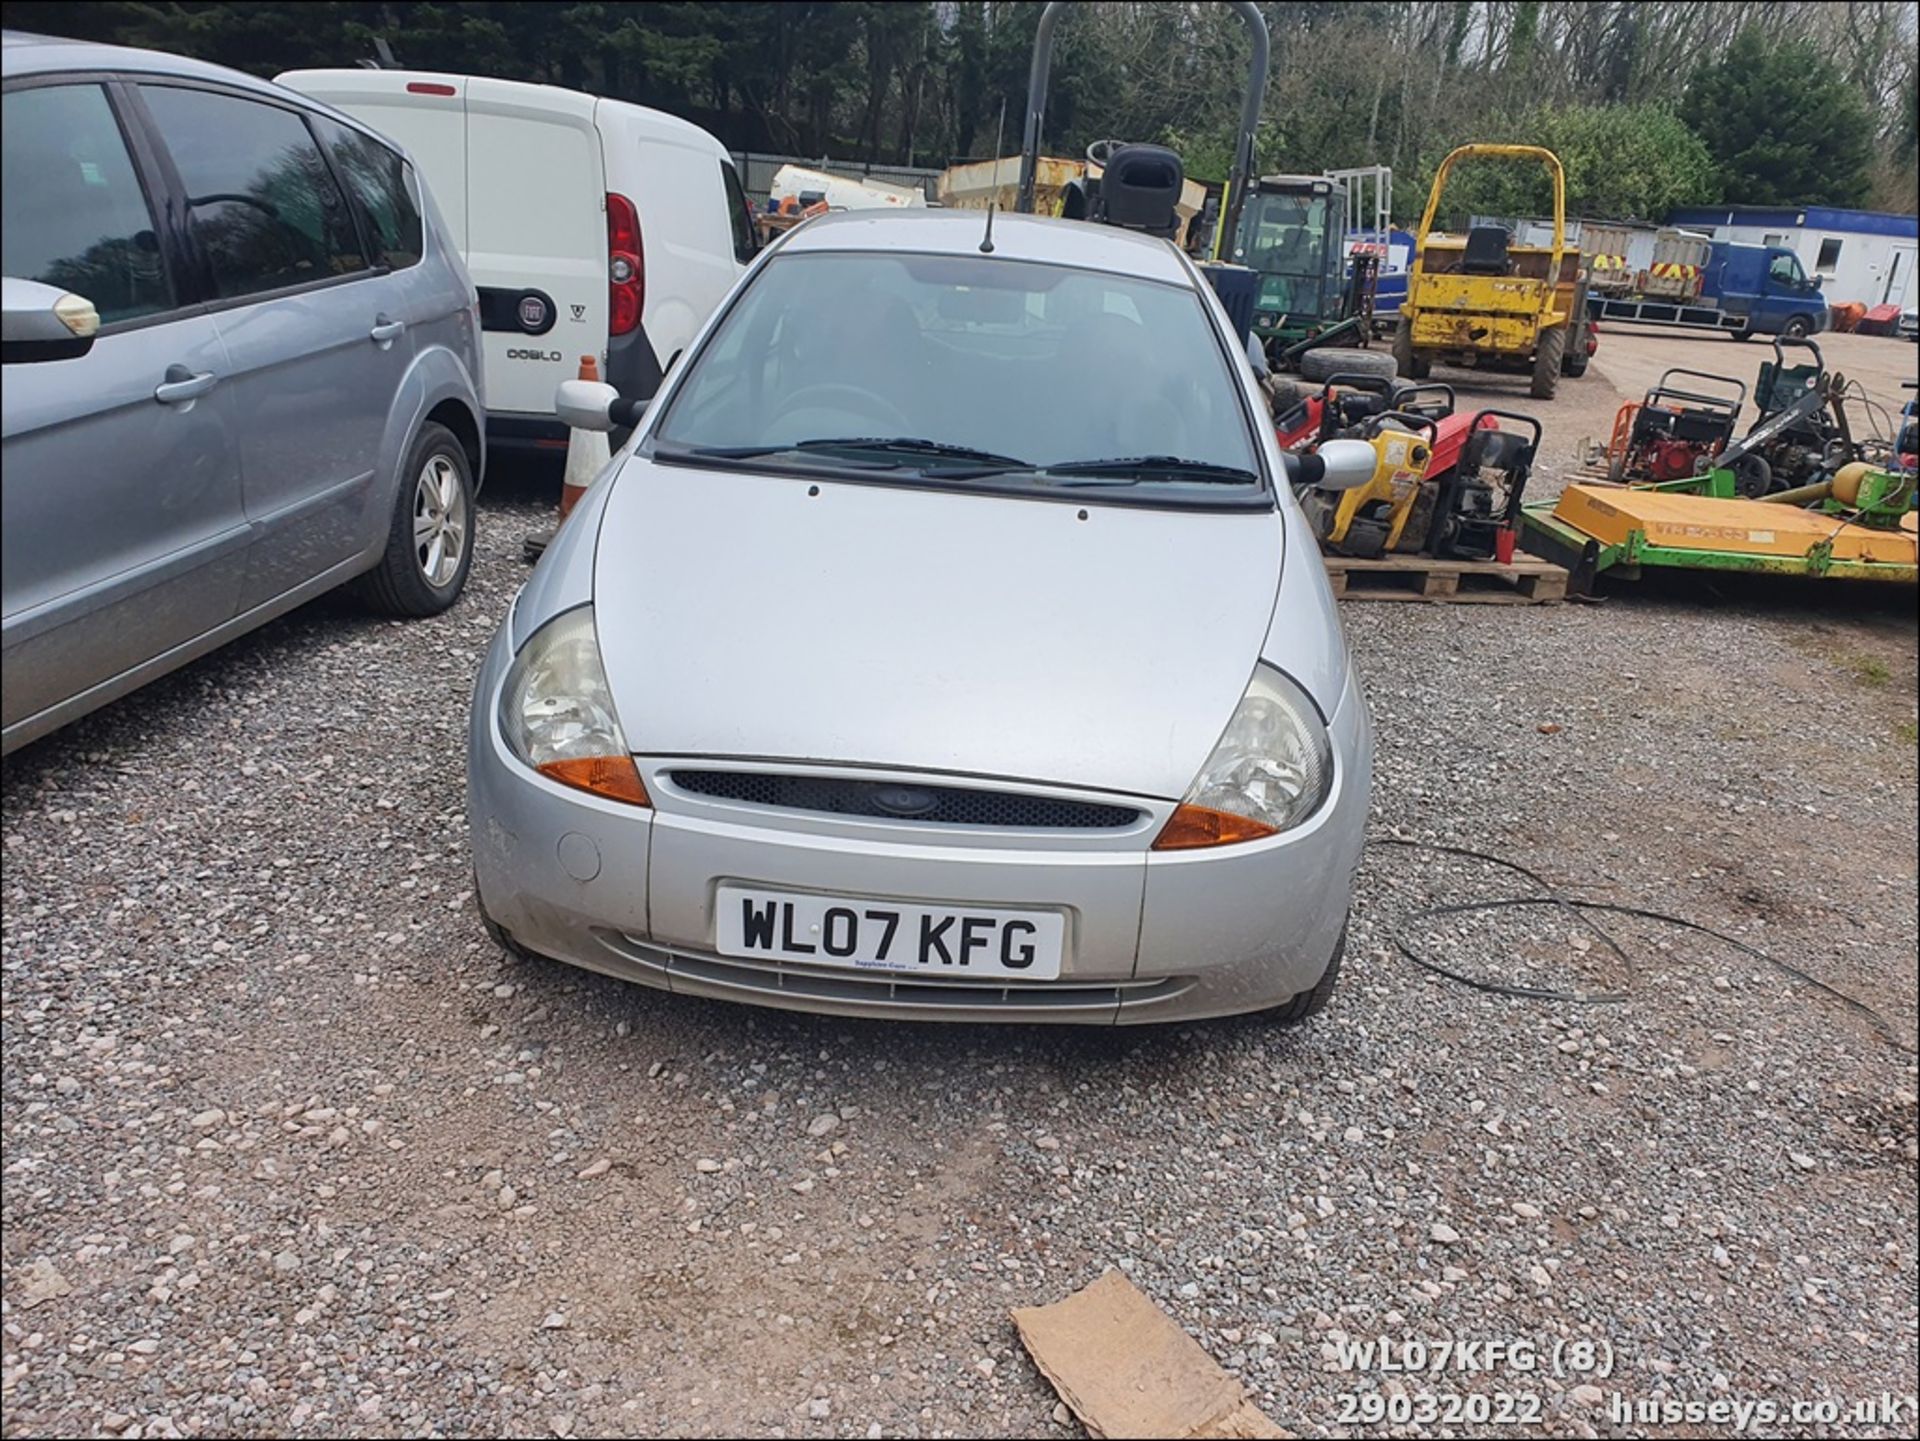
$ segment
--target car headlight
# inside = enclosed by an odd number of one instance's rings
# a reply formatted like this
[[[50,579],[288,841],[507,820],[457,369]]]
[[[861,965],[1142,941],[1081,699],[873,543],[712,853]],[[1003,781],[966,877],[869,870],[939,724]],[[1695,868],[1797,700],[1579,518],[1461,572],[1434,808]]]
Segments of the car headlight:
[[[592,606],[570,610],[547,623],[526,642],[509,669],[501,695],[499,724],[509,749],[524,763],[550,779],[614,800],[647,807],[651,803],[620,728],[596,640]]]
[[[1316,811],[1330,790],[1333,772],[1330,740],[1316,707],[1301,688],[1277,669],[1260,663],[1216,746],[1152,846],[1158,851],[1230,844],[1276,834],[1301,824]]]

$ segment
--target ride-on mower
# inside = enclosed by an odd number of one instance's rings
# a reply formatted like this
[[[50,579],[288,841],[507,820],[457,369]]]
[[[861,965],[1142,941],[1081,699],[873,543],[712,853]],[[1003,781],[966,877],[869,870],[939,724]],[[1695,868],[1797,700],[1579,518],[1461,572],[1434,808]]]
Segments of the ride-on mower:
[[[1319,175],[1268,175],[1251,182],[1233,234],[1220,233],[1216,257],[1259,272],[1253,329],[1274,372],[1299,371],[1317,380],[1340,370],[1361,370],[1350,347],[1365,347],[1373,336],[1374,292],[1381,256],[1369,247],[1347,254],[1347,231],[1359,221],[1359,197],[1369,185],[1373,188],[1376,231],[1385,225],[1392,171],[1378,166]],[[1392,360],[1382,353],[1375,368],[1382,376],[1392,374]],[[1324,352],[1310,363],[1308,355]]]
[[[1819,345],[1807,337],[1775,337],[1772,359],[1761,364],[1754,391],[1757,420],[1752,430],[1721,453],[1717,465],[1733,472],[1737,494],[1756,499],[1807,484],[1857,457],[1843,398],[1847,382],[1840,373],[1827,371]],[[1796,346],[1813,352],[1812,365],[1788,366],[1784,346]]]

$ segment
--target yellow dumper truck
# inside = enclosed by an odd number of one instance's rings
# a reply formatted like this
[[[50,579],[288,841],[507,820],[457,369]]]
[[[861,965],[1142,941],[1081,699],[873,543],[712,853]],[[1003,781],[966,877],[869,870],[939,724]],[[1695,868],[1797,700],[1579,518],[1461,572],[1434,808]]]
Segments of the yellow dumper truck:
[[[1558,158],[1544,147],[1476,143],[1455,149],[1444,159],[1435,176],[1418,232],[1406,299],[1396,329],[1392,351],[1400,375],[1423,380],[1435,361],[1531,373],[1530,395],[1538,399],[1553,398],[1561,374],[1576,376],[1585,371],[1589,354],[1586,288],[1579,249],[1565,243],[1565,178]],[[1484,158],[1536,160],[1549,171],[1554,201],[1551,246],[1518,245],[1504,225],[1474,225],[1461,234],[1435,233],[1434,224],[1446,182],[1458,162]]]

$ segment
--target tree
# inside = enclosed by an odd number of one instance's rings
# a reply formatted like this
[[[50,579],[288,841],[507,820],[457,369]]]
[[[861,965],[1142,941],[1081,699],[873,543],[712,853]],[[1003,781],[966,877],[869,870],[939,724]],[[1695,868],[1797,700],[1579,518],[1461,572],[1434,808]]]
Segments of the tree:
[[[1256,157],[1264,173],[1387,164],[1401,177],[1396,211],[1418,213],[1417,183],[1454,142],[1499,139],[1546,141],[1563,151],[1577,210],[1658,217],[1664,196],[1737,201],[1836,199],[1911,209],[1914,203],[1915,6],[1905,0],[1261,0],[1274,56]],[[1005,109],[1004,151],[1018,147],[1039,0],[252,0],[7,0],[9,26],[194,55],[258,75],[359,63],[384,39],[403,65],[570,87],[661,108],[700,124],[731,148],[935,166],[987,156]],[[1060,23],[1044,136],[1049,153],[1072,156],[1105,137],[1175,143],[1196,179],[1224,177],[1238,124],[1249,47],[1229,8],[1192,0],[1087,0]],[[1703,194],[1694,150],[1670,111],[1709,144],[1714,172]]]
[[[1721,58],[1700,68],[1687,89],[1680,113],[1713,155],[1721,196],[1730,203],[1759,205],[1864,204],[1869,196],[1874,123],[1857,89],[1847,83],[1838,66],[1805,41],[1792,38],[1770,43],[1756,28],[1742,30]]]
[[[1661,221],[1673,207],[1708,201],[1713,195],[1713,161],[1704,144],[1671,111],[1657,104],[1629,106],[1575,105],[1536,108],[1513,120],[1485,125],[1483,138],[1543,146],[1559,157],[1565,174],[1567,214],[1594,219]],[[1544,167],[1532,160],[1469,162],[1453,172],[1443,202],[1445,220],[1459,226],[1473,213],[1508,217],[1550,214],[1551,189]],[[1441,154],[1430,156],[1418,192],[1422,198]]]

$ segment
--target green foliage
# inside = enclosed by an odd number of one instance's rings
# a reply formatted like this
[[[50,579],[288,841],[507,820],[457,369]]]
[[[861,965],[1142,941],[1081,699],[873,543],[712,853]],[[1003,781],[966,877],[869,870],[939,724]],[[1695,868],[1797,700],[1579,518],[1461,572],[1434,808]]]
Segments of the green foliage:
[[[1536,108],[1518,120],[1490,124],[1481,139],[1540,145],[1557,154],[1565,172],[1568,215],[1619,220],[1660,220],[1675,206],[1699,203],[1713,197],[1713,165],[1705,145],[1669,110],[1658,104],[1618,106],[1580,105]],[[1551,214],[1551,189],[1547,171],[1537,161],[1475,160],[1455,168],[1443,200],[1442,219],[1457,226],[1473,213],[1510,217]],[[1416,193],[1423,198],[1441,155],[1430,156]]]
[[[1568,167],[1571,209],[1593,216],[1653,218],[1686,201],[1914,203],[1915,89],[1912,9],[1892,0],[1714,0],[1713,4],[1612,0],[1266,0],[1273,64],[1255,158],[1265,173],[1388,164],[1399,178],[1396,211],[1418,213],[1426,179],[1450,145],[1469,140],[1528,140],[1554,147]],[[989,154],[1004,110],[1003,154],[1019,148],[1038,0],[563,0],[100,0],[8,0],[8,26],[184,53],[264,76],[295,68],[349,66],[371,57],[379,37],[405,66],[558,84],[663,108],[702,124],[732,148],[934,166]],[[1069,6],[1059,26],[1043,140],[1048,153],[1075,155],[1096,139],[1157,139],[1180,148],[1193,177],[1216,182],[1229,170],[1249,58],[1245,30],[1229,7],[1192,0],[1094,0]],[[1504,214],[1544,208],[1525,171],[1506,177],[1462,175],[1465,206]]]
[[[1771,42],[1756,28],[1741,31],[1721,58],[1698,71],[1687,89],[1681,114],[1705,142],[1715,161],[1719,190],[1728,200],[1750,204],[1860,204],[1868,188],[1874,126],[1866,104],[1834,64],[1801,39]]]

